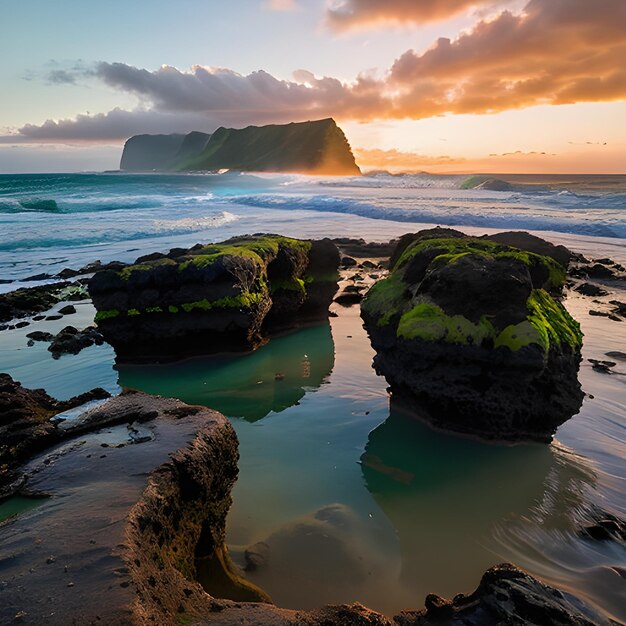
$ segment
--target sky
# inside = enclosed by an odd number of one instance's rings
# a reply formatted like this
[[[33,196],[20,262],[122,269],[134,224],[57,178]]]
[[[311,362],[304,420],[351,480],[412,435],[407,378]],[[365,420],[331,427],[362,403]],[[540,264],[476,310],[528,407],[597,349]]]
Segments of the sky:
[[[0,173],[117,169],[124,140],[136,133],[211,132],[221,125],[234,127],[334,117],[345,132],[363,169],[445,172],[626,173],[626,0],[232,0],[223,3],[212,0],[110,0],[106,3],[94,0],[0,0],[3,27],[0,42]]]

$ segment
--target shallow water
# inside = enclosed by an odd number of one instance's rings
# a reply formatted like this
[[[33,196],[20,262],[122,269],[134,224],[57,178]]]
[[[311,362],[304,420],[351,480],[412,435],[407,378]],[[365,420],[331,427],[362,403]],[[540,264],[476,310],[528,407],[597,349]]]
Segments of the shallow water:
[[[585,361],[579,375],[584,388],[594,399],[586,398],[580,413],[560,428],[554,445],[492,446],[436,432],[389,407],[385,381],[371,370],[372,351],[358,316],[358,307],[338,310],[338,319],[275,339],[251,355],[197,359],[171,365],[114,369],[114,352],[107,344],[53,360],[44,342],[28,347],[26,334],[36,329],[57,332],[68,323],[81,328],[93,322],[94,308],[81,302],[77,313],[55,322],[35,322],[23,329],[0,332],[0,367],[28,387],[41,387],[62,400],[100,385],[114,393],[123,384],[219,409],[232,418],[240,440],[240,474],[228,523],[228,541],[234,558],[243,565],[243,549],[261,540],[269,545],[269,564],[249,576],[284,606],[301,607],[357,600],[387,613],[422,605],[426,592],[449,596],[475,587],[485,567],[508,559],[552,583],[580,594],[626,621],[626,580],[611,567],[626,567],[626,550],[614,543],[588,542],[575,532],[595,507],[626,516],[626,376],[598,374]],[[250,232],[271,231],[298,236],[358,236],[380,241],[433,223],[462,225],[470,234],[515,227],[552,231],[544,236],[593,257],[609,256],[625,264],[623,180],[538,181],[546,188],[503,193],[460,190],[458,177],[416,177],[330,181],[283,177],[232,177],[103,175],[0,177],[0,274],[0,278],[17,280],[36,273],[80,266],[97,258],[131,260],[143,253]],[[588,316],[591,300],[571,296],[565,304],[584,326],[584,358],[602,358],[608,350],[626,350],[626,324]],[[18,203],[22,200],[56,200],[56,212],[28,209]]]
[[[429,591],[446,596],[473,589],[486,567],[509,560],[554,583],[580,593],[624,620],[625,581],[610,566],[626,564],[626,551],[621,546],[589,542],[576,535],[595,504],[622,512],[625,475],[623,422],[610,436],[618,438],[611,447],[586,442],[587,458],[575,452],[578,439],[599,417],[591,404],[563,428],[564,436],[552,445],[496,446],[437,432],[417,420],[389,408],[385,382],[371,370],[372,351],[355,308],[337,309],[340,317],[331,319],[333,343],[325,325],[276,339],[253,355],[231,359],[197,359],[180,365],[121,368],[119,383],[208,405],[245,419],[233,419],[240,441],[240,473],[228,522],[228,541],[235,559],[243,566],[243,549],[261,540],[269,545],[268,564],[248,576],[267,591],[278,604],[290,607],[313,607],[325,603],[358,600],[386,613],[421,604]],[[273,380],[274,372],[291,372],[284,381]],[[590,385],[594,384],[601,374],[589,371]],[[621,394],[620,386],[602,397]],[[310,370],[320,372],[315,376],[304,375]]]
[[[1,523],[15,516],[18,516],[39,506],[43,503],[44,498],[30,498],[18,496],[8,498],[8,499],[0,503],[0,523]]]

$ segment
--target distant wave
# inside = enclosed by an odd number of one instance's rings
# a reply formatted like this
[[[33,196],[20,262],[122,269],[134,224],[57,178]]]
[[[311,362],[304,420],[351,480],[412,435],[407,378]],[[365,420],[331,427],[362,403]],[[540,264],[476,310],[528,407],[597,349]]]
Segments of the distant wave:
[[[26,199],[7,199],[0,201],[0,213],[42,212],[49,213],[56,213],[60,212],[57,202],[53,199],[28,198]]]
[[[11,241],[0,242],[0,251],[10,251],[39,248],[74,247],[124,241],[129,242],[152,238],[158,238],[204,231],[209,229],[213,229],[238,220],[239,217],[227,211],[211,216],[191,218],[147,220],[140,230],[132,230],[134,225],[136,229],[138,225],[121,223],[118,227],[110,225],[98,231],[88,233],[83,231],[57,236],[15,239]],[[64,229],[60,228],[56,232],[64,233]]]
[[[481,198],[482,202],[472,209],[451,198],[440,199],[441,205],[436,198],[429,198],[427,206],[416,203],[410,207],[386,206],[352,199],[324,195],[306,196],[264,195],[240,196],[220,200],[220,202],[233,202],[254,207],[272,209],[294,209],[349,214],[369,218],[402,222],[443,224],[453,226],[472,226],[490,228],[541,230],[626,239],[626,216],[591,216],[582,210],[578,215],[576,210],[552,212],[536,206],[536,197],[534,201],[535,205],[523,206],[521,196],[511,198],[513,204],[506,206],[490,206],[483,203],[490,198]]]

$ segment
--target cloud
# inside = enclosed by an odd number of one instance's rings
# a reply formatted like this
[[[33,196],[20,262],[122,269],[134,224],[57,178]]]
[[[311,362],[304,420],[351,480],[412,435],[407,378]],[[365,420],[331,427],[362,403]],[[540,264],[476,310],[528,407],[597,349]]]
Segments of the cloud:
[[[421,117],[446,113],[487,113],[542,104],[560,104],[589,101],[626,100],[626,67],[622,61],[626,56],[626,3],[622,0],[594,0],[593,4],[583,0],[530,0],[520,15],[505,11],[493,19],[480,21],[473,29],[454,40],[441,38],[428,50],[420,54],[412,50],[406,52],[393,64],[388,81],[402,93],[396,103],[400,111],[408,116]]]
[[[22,139],[55,140],[104,140],[145,132],[183,132],[190,129],[211,130],[220,125],[237,126],[252,124],[288,122],[332,116],[341,121],[365,121],[388,119],[418,119],[449,114],[485,114],[540,105],[626,100],[626,1],[616,0],[529,0],[522,12],[501,11],[497,16],[478,21],[473,28],[455,39],[441,38],[425,51],[407,50],[379,77],[363,73],[350,83],[331,77],[318,77],[306,70],[297,70],[292,80],[281,80],[262,70],[244,76],[229,69],[194,66],[188,72],[166,65],[152,72],[123,63],[100,63],[87,70],[78,65],[76,72],[87,74],[111,87],[135,95],[140,103],[135,111],[114,110],[108,113],[24,126],[17,132]],[[71,76],[62,75],[57,78],[71,82]]]
[[[227,69],[195,66],[187,73],[170,66],[164,66],[154,72],[121,63],[100,63],[89,73],[113,88],[133,94],[139,98],[141,105],[132,111],[117,108],[109,112],[96,115],[79,115],[72,119],[48,120],[40,125],[28,124],[20,128],[17,133],[3,138],[1,142],[31,141],[105,141],[126,138],[134,134],[188,132],[192,130],[203,130],[210,132],[221,125],[236,126],[313,119],[339,115],[350,119],[369,120],[385,107],[379,84],[366,76],[359,76],[351,85],[329,77],[318,78],[304,70],[297,71],[298,81],[280,80],[263,71],[242,75]]]
[[[559,156],[554,153],[550,153],[543,151],[532,151],[526,152],[519,150],[513,152],[499,153],[492,153],[488,156],[492,158],[494,157],[499,158],[505,157],[536,156]]]
[[[420,24],[448,19],[456,15],[474,8],[494,7],[496,0],[341,0],[337,2],[331,2],[326,12],[326,22],[333,29],[339,31],[368,27],[374,27],[384,23],[399,24]]]
[[[181,133],[186,133],[192,130],[202,130],[209,129],[210,121],[204,116],[196,114],[164,113],[153,110],[136,109],[132,111],[116,108],[109,112],[95,115],[81,114],[72,119],[48,120],[40,125],[28,124],[19,129],[17,134],[0,137],[0,143],[58,142],[63,143],[102,142],[117,142],[136,134]]]
[[[466,162],[464,158],[452,157],[446,155],[436,156],[429,156],[411,152],[406,152],[393,149],[388,150],[376,149],[353,148],[353,152],[356,160],[360,166],[367,168],[386,169],[394,171],[400,170],[409,171],[431,166],[436,165],[446,165]]]
[[[76,75],[70,71],[64,70],[53,70],[48,73],[47,79],[49,83],[56,84],[76,84]]]

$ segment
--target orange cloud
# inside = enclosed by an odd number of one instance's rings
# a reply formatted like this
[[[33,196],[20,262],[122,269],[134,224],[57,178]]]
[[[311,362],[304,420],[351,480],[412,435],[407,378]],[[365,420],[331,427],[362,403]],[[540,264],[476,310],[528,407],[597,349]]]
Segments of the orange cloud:
[[[124,137],[150,127],[152,133],[199,129],[208,131],[222,124],[237,125],[302,120],[332,116],[341,121],[368,121],[376,119],[419,119],[450,114],[485,114],[546,104],[562,104],[626,100],[626,0],[530,0],[519,15],[506,10],[491,19],[484,19],[455,39],[441,38],[425,52],[408,51],[401,55],[381,79],[364,74],[349,83],[330,77],[319,78],[304,70],[297,71],[292,81],[279,80],[263,70],[244,76],[227,69],[194,66],[188,73],[166,65],[153,72],[121,63],[101,63],[88,73],[113,88],[136,95],[142,105],[134,111],[115,110],[98,116],[86,116],[21,127],[18,135],[24,140],[61,140],[65,137],[99,140]],[[377,2],[361,0],[363,6],[394,7],[399,20],[409,5],[426,6],[428,2]]]
[[[615,0],[530,0],[521,14],[517,15],[504,11],[494,19],[480,21],[472,30],[453,41],[443,37],[425,53],[405,52],[392,66],[387,82],[398,89],[400,94],[395,101],[398,113],[411,117],[424,117],[446,113],[487,113],[542,104],[559,104],[590,101],[626,100],[626,1]]]
[[[418,24],[443,20],[477,7],[493,6],[497,0],[345,0],[328,8],[326,14],[327,23],[334,30],[347,30],[356,28],[371,27],[386,23],[400,24],[413,23]]]
[[[392,171],[413,171],[422,169],[426,167],[464,163],[465,158],[456,158],[444,155],[438,156],[428,156],[419,154],[412,152],[406,152],[393,149],[388,150],[376,149],[353,148],[353,152],[356,160],[362,168],[382,169]]]

